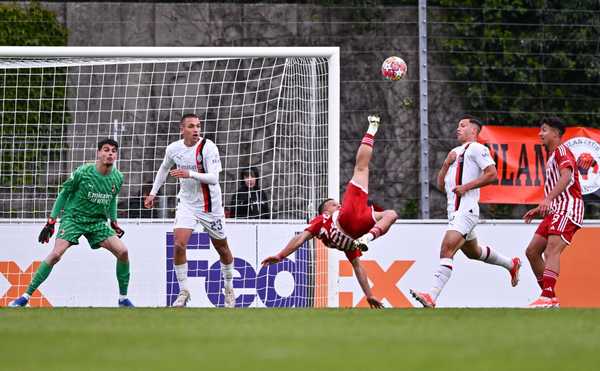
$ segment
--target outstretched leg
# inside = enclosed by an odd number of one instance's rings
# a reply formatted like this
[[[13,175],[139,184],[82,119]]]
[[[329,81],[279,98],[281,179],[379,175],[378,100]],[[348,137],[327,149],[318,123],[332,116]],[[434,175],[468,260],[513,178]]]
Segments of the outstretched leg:
[[[352,180],[356,184],[368,192],[369,176],[369,163],[372,156],[374,141],[374,137],[378,129],[380,119],[379,116],[368,116],[369,127],[361,142],[356,155],[355,165]]]
[[[34,292],[47,278],[50,274],[54,266],[61,258],[66,251],[72,244],[68,241],[64,240],[58,237],[55,242],[54,247],[45,259],[41,263],[34,275],[26,291],[23,295],[9,303],[9,307],[13,307],[26,306],[31,296]]]

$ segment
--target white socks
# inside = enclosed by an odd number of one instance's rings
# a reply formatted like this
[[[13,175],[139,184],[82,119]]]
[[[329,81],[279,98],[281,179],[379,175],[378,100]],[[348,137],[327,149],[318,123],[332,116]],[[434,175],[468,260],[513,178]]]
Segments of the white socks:
[[[180,290],[185,290],[189,292],[189,290],[187,282],[188,270],[188,266],[187,262],[180,265],[174,265],[174,267],[179,286]]]
[[[440,265],[434,275],[434,281],[432,289],[430,291],[430,295],[435,302],[445,285],[451,277],[453,264],[453,259],[446,258],[442,258],[440,261]]]
[[[489,247],[481,247],[481,255],[478,259],[486,263],[501,266],[509,270],[513,268],[513,264],[512,259],[505,257]]]
[[[221,262],[221,270],[222,276],[224,280],[224,288],[229,289],[233,289],[233,262],[229,264],[225,264]]]

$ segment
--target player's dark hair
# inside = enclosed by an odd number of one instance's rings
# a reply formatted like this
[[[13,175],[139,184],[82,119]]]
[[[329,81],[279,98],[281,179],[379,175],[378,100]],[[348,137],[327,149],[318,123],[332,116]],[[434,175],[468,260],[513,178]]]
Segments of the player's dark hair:
[[[555,116],[548,116],[550,117],[545,117],[540,120],[539,126],[541,126],[544,124],[556,129],[559,131],[559,135],[561,136],[565,133],[566,127],[563,121],[559,118]]]
[[[105,138],[107,139],[104,139],[99,142],[98,143],[98,147],[97,145],[98,150],[101,150],[103,146],[107,144],[113,146],[117,149],[119,148],[118,142],[110,138]]]
[[[199,120],[200,120],[200,117],[194,113],[187,113],[182,116],[180,120],[180,125],[183,125],[184,121],[188,118],[195,118]]]
[[[318,209],[318,213],[319,215],[323,213],[326,203],[334,199],[332,198],[327,198],[319,204]]]
[[[462,115],[459,121],[466,119],[469,120],[470,123],[478,126],[478,131],[479,133],[482,129],[483,125],[481,121],[477,118],[474,116],[467,114],[463,114],[465,115]]]

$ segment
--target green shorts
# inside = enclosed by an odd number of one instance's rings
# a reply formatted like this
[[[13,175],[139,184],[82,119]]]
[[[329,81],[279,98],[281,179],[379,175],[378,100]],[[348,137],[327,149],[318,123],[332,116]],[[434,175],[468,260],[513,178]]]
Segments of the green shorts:
[[[116,234],[113,229],[109,227],[106,221],[100,221],[89,223],[84,223],[76,222],[70,218],[63,218],[60,223],[56,237],[67,241],[74,245],[79,244],[79,238],[83,235],[88,241],[92,249],[96,249],[100,247],[101,242]]]

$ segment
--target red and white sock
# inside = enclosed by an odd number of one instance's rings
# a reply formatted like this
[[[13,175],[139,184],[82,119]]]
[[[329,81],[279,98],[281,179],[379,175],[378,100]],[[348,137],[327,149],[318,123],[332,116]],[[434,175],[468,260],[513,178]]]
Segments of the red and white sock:
[[[373,147],[374,143],[374,136],[368,133],[366,134],[365,134],[361,141],[361,144],[363,144]]]
[[[546,297],[551,298],[555,297],[555,293],[554,288],[559,274],[547,268],[543,272],[543,287],[542,296]]]
[[[450,278],[452,274],[453,266],[453,259],[447,258],[441,258],[440,261],[440,265],[434,275],[434,281],[432,289],[430,290],[430,294],[433,300],[436,301],[443,288]]]
[[[370,231],[366,234],[365,235],[368,241],[369,242],[380,237],[380,236],[384,234],[383,230],[378,226],[373,226]]]
[[[498,265],[503,267],[509,270],[513,268],[513,263],[511,259],[499,253],[488,246],[481,248],[482,252],[479,260],[489,264]]]

